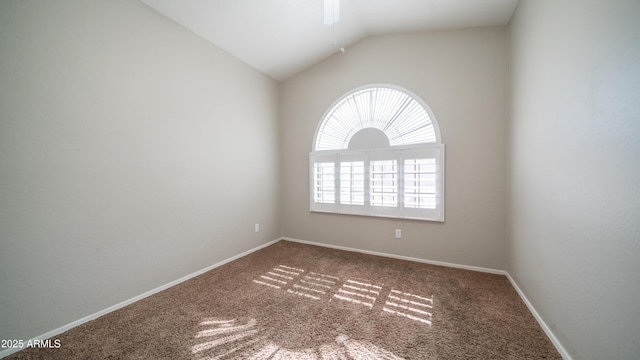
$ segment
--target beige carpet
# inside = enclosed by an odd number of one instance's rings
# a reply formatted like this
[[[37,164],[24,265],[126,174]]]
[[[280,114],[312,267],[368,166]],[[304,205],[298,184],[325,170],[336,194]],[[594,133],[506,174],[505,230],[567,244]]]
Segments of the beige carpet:
[[[561,358],[505,276],[448,268],[282,241],[169,289],[59,335],[60,349],[26,349],[6,359],[477,359],[557,359]]]

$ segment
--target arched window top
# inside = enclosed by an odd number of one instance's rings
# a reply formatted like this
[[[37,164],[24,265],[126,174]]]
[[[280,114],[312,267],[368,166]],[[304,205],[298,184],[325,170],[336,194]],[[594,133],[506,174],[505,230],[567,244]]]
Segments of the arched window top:
[[[387,136],[385,145],[394,146],[421,144],[440,144],[440,134],[438,126],[428,106],[418,97],[407,90],[388,85],[370,85],[355,90],[340,98],[326,113],[316,132],[314,151],[327,150],[339,150],[351,148],[350,144],[355,135],[365,129],[375,128]]]

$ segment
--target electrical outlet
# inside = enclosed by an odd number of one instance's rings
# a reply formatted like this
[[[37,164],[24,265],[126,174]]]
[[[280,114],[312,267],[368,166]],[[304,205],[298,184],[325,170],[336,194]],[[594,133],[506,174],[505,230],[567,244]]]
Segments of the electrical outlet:
[[[400,239],[401,237],[401,229],[395,229],[395,238]]]
[[[260,231],[260,227],[258,223],[256,223],[254,227],[256,233]]]

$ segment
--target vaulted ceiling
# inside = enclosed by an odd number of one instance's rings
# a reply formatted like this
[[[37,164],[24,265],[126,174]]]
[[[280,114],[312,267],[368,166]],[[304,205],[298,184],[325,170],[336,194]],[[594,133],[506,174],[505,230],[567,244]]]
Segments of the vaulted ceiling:
[[[508,24],[519,0],[341,0],[340,21],[333,25],[324,25],[324,0],[140,0],[161,13],[255,68],[277,80],[281,81],[338,52],[343,45],[347,52],[350,45],[370,35],[502,25]]]

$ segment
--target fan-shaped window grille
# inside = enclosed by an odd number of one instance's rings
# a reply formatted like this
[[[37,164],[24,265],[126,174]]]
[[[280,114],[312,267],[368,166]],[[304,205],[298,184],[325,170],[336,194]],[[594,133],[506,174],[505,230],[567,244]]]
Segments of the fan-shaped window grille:
[[[439,143],[439,135],[437,129],[434,125],[425,105],[421,104],[416,98],[403,91],[388,87],[370,87],[353,92],[340,100],[333,106],[324,118],[318,130],[315,145],[315,150],[329,150],[348,149],[352,137],[362,129],[373,128],[380,130],[387,136],[390,146],[395,146],[428,143]]]
[[[328,110],[319,125],[314,140],[314,151],[310,153],[310,211],[444,221],[444,146],[441,142],[439,128],[432,112],[422,100],[408,91],[392,86],[369,86],[354,90],[338,100]]]

